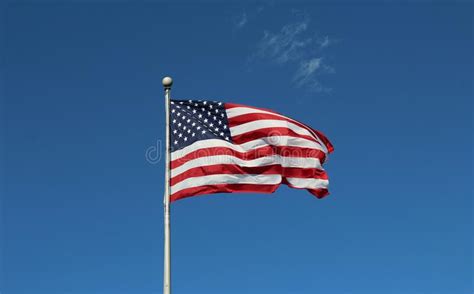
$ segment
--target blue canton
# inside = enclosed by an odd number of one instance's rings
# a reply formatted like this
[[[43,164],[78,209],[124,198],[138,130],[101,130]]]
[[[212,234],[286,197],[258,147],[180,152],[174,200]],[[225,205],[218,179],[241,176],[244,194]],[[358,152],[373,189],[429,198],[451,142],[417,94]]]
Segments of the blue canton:
[[[231,137],[228,124],[228,120],[223,102],[196,100],[171,100],[170,105],[170,148],[172,152],[183,148],[190,145],[199,140],[216,139],[231,141]]]

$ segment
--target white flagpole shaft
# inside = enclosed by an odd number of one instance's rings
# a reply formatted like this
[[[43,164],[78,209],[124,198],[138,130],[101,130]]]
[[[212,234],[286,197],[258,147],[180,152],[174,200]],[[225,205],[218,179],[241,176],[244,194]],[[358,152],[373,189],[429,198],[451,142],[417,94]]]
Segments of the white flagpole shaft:
[[[162,82],[164,87],[165,93],[165,102],[166,124],[166,146],[165,155],[166,163],[165,170],[165,179],[164,202],[164,269],[163,290],[163,294],[171,294],[171,266],[170,243],[170,186],[169,188],[170,180],[170,153],[169,142],[170,138],[169,129],[169,111],[170,103],[171,87],[173,82],[170,77],[165,77]]]

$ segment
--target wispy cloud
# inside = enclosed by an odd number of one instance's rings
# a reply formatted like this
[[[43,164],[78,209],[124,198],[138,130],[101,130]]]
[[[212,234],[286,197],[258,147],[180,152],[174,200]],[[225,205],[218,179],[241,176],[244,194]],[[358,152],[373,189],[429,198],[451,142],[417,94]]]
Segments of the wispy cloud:
[[[323,74],[335,73],[335,70],[330,66],[324,64],[322,56],[310,59],[301,61],[293,77],[293,81],[297,87],[308,87],[310,90],[318,92],[330,92],[332,89],[323,86],[319,80],[319,76]]]
[[[274,0],[261,0],[256,2],[257,6],[253,5],[251,7],[247,7],[244,12],[236,14],[232,16],[232,24],[234,29],[238,30],[243,28],[258,19],[260,14],[261,14],[266,10],[274,6]]]
[[[300,63],[296,72],[293,79],[299,86],[306,84],[309,80],[316,72],[318,70],[321,68],[322,58],[314,58],[307,60],[303,61]]]
[[[332,40],[331,42],[328,36],[325,36],[323,39],[318,41],[319,44],[321,49],[329,46],[332,42]]]
[[[308,45],[312,42],[312,38],[303,38],[302,34],[307,30],[308,24],[307,20],[300,22],[286,25],[277,33],[272,33],[264,30],[264,35],[258,45],[258,54],[260,57],[264,57],[272,59],[281,64],[301,58]]]
[[[247,14],[244,11],[243,13],[234,19],[234,26],[236,29],[240,29],[244,27],[247,24],[248,20]]]
[[[292,80],[296,87],[304,87],[310,90],[320,92],[326,92],[332,89],[323,86],[320,81],[320,75],[334,73],[335,71],[332,67],[326,64],[323,54],[323,50],[332,45],[333,41],[328,36],[318,37],[310,28],[310,21],[309,17],[305,16],[301,20],[284,25],[278,32],[263,31],[263,36],[257,44],[257,52],[250,58],[254,61],[255,57],[275,63],[279,65],[287,64],[292,65],[295,69]]]

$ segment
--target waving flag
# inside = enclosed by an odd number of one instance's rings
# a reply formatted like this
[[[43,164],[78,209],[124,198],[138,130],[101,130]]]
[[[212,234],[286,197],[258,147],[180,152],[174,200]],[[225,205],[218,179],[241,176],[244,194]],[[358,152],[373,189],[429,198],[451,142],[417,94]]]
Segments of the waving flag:
[[[174,201],[183,198],[202,194],[250,192],[261,193],[272,193],[283,183],[293,188],[306,189],[320,199],[328,194],[328,177],[322,166],[333,147],[327,138],[321,133],[297,121],[270,110],[235,104],[200,100],[170,100],[170,149],[171,153],[170,172],[170,200]]]

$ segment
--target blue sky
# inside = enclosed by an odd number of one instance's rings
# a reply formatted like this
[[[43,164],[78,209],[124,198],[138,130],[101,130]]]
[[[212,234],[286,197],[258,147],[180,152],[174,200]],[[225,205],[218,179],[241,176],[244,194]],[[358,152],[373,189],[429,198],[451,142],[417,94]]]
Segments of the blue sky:
[[[395,2],[352,4],[343,1],[314,3],[245,2],[232,4],[175,2],[49,1],[18,1],[2,6],[4,62],[1,113],[1,264],[0,293],[5,294],[123,294],[160,293],[162,288],[162,222],[163,160],[146,160],[146,150],[161,149],[159,141],[164,138],[164,114],[161,78],[166,75],[174,77],[173,98],[213,99],[271,108],[302,121],[326,133],[336,148],[326,167],[331,179],[331,195],[320,201],[304,191],[281,187],[274,195],[214,195],[185,199],[172,204],[173,293],[372,294],[472,294],[472,122],[473,34],[472,3],[424,2],[413,4]]]

